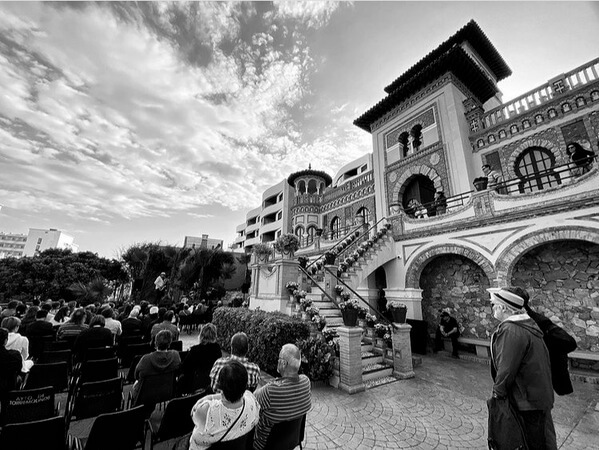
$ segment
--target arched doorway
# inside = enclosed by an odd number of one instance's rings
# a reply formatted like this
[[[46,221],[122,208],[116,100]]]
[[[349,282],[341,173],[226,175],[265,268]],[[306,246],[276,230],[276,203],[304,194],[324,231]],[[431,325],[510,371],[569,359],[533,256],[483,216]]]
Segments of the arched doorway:
[[[431,259],[421,272],[419,285],[422,290],[422,308],[423,318],[428,324],[429,332],[434,330],[439,320],[439,311],[448,307],[452,316],[456,318],[461,328],[463,335],[472,337],[489,338],[496,324],[492,319],[488,293],[486,289],[490,287],[490,281],[482,268],[474,261],[461,255],[453,254],[442,254]]]
[[[336,239],[340,238],[340,220],[338,216],[335,216],[332,220],[330,225],[331,239]]]
[[[434,182],[426,176],[419,174],[410,179],[403,193],[403,197],[401,201],[404,209],[409,215],[413,215],[413,211],[410,211],[409,203],[413,198],[423,205],[430,204],[434,199],[435,189]]]

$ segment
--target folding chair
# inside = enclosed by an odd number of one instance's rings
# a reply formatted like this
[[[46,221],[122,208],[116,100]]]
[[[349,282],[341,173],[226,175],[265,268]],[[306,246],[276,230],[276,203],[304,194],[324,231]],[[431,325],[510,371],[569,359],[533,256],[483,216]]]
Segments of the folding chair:
[[[135,344],[143,344],[143,335],[128,335],[126,336],[121,336],[118,338],[117,351],[117,355],[120,361],[121,367],[127,367],[130,365],[131,357],[129,352],[128,347]]]
[[[130,367],[131,364],[135,356],[147,354],[152,352],[152,346],[146,342],[147,343],[131,344],[124,348],[121,357],[121,367]]]
[[[150,449],[154,448],[155,444],[186,435],[192,431],[194,425],[191,419],[190,411],[200,398],[207,394],[203,391],[196,394],[172,399],[166,406],[162,419],[159,424],[148,421],[151,437]]]
[[[81,383],[87,382],[100,381],[114,378],[118,376],[118,361],[116,357],[113,357],[108,359],[90,360],[81,363],[78,382]]]
[[[72,367],[72,351],[67,349],[68,350],[49,351],[45,351],[38,357],[37,363],[42,364],[46,364],[60,362],[66,362],[68,367],[68,372],[71,373]]]
[[[116,347],[112,346],[113,347],[105,347],[89,348],[85,351],[82,362],[93,360],[100,360],[114,358],[116,357]]]
[[[72,450],[130,450],[138,447],[145,448],[146,433],[145,422],[144,408],[141,406],[127,410],[99,415],[95,420],[91,428],[88,438],[84,440],[80,439],[76,439]]]
[[[299,445],[302,450],[302,443],[304,439],[306,414],[292,420],[278,423],[273,426],[270,433],[264,448],[264,450],[292,450]]]
[[[50,418],[57,416],[61,405],[55,406],[55,396],[53,387],[45,387],[37,389],[14,391],[9,391],[6,395],[1,404],[0,419],[0,424],[3,425],[17,423],[22,423],[41,420]]]
[[[32,336],[28,337],[29,341],[29,354],[34,360],[38,358],[46,349],[50,347],[50,345],[54,340],[54,335],[47,335],[45,336]]]
[[[251,431],[233,440],[227,441],[222,441],[211,445],[210,448],[212,450],[246,450],[251,449],[251,442],[253,442],[252,438],[254,433],[253,428]]]
[[[166,402],[174,398],[175,391],[176,375],[176,371],[171,371],[158,374],[147,376],[139,380],[139,384],[135,397],[132,390],[129,395],[129,401],[130,407],[135,407],[141,405],[146,406],[147,417],[149,417],[155,408],[156,404]]]
[[[24,389],[33,389],[50,386],[54,387],[54,392],[62,392],[67,389],[69,384],[68,369],[68,364],[65,362],[55,362],[57,363],[41,364],[34,364],[25,378]]]
[[[183,351],[183,342],[180,340],[176,341],[174,341],[170,344],[169,349],[172,350]]]
[[[45,347],[45,351],[53,351],[72,350],[75,338],[70,338],[67,340],[62,340],[54,341],[50,342],[46,348]]]
[[[123,381],[121,377],[117,377],[111,379],[100,381],[84,383],[79,386],[76,392],[68,403],[66,413],[68,425],[75,417],[78,420],[96,416],[100,414],[114,412],[122,410],[124,401],[123,394]]]
[[[36,449],[59,450],[67,450],[68,448],[66,436],[65,419],[62,415],[52,418],[29,422],[24,423],[10,424],[3,427],[0,433],[0,449]]]

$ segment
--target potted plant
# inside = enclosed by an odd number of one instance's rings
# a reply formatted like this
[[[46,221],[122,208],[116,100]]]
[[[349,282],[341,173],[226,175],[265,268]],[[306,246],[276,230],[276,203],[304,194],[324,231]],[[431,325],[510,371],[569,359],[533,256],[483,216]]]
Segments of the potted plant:
[[[285,287],[288,291],[290,295],[293,295],[294,291],[298,289],[299,286],[297,282],[291,281],[289,282],[287,282]]]
[[[486,189],[487,189],[488,179],[487,177],[478,177],[474,179],[473,184],[475,187],[477,191],[482,191]]]
[[[254,245],[252,249],[252,253],[255,255],[258,260],[263,262],[268,261],[269,258],[272,253],[272,248],[270,245],[263,243],[258,243]]]
[[[275,251],[284,255],[288,255],[292,256],[299,248],[299,241],[298,237],[291,233],[287,233],[280,236],[275,240],[274,247]]]
[[[382,323],[376,323],[374,327],[374,329],[376,340],[376,346],[381,348],[385,345],[383,339],[385,335],[389,330],[387,325]]]
[[[358,307],[358,318],[365,321],[366,315],[368,312],[368,308],[364,306],[360,305]]]
[[[299,302],[301,307],[302,311],[306,312],[307,308],[311,307],[312,305],[312,300],[306,298],[304,292],[304,296],[300,296]],[[300,291],[303,292],[305,291]]]
[[[299,258],[298,256],[298,262],[300,267],[305,269],[306,268],[309,261],[309,258],[308,258],[304,256],[300,256]]]
[[[319,315],[319,309],[311,304],[305,308],[305,311],[307,315],[310,319],[311,320],[314,316]]]
[[[374,326],[376,322],[376,318],[374,314],[367,313],[365,319],[365,321],[367,329],[366,331],[368,336],[373,337],[374,337]]]
[[[326,325],[326,319],[322,316],[318,314],[317,314],[312,317],[312,321],[316,326],[317,330],[322,332],[322,331]]]
[[[342,313],[344,325],[350,327],[356,326],[357,321],[358,317],[358,308],[359,306],[356,300],[349,300],[349,294],[347,293],[342,294],[342,299],[346,294],[348,299],[340,303],[339,307]]]
[[[341,285],[336,285],[334,289],[337,296],[340,296],[344,290],[344,287]]]
[[[405,304],[395,301],[391,301],[387,303],[387,307],[391,313],[393,318],[393,321],[397,323],[405,323],[406,319],[407,311],[407,307]]]
[[[338,253],[334,250],[329,250],[324,253],[324,264],[327,265],[334,265],[337,254]]]

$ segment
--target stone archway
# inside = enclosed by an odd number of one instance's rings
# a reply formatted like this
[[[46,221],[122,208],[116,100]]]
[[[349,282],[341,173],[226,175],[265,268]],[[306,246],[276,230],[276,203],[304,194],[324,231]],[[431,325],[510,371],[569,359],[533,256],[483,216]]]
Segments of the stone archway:
[[[566,163],[567,161],[566,157],[559,151],[559,143],[547,139],[533,138],[525,141],[516,147],[509,156],[506,169],[506,179],[513,179],[518,178],[515,169],[515,163],[517,158],[527,149],[533,147],[538,147],[543,148],[551,152],[554,156],[556,165],[560,165]]]
[[[514,267],[517,262],[522,255],[543,244],[554,241],[567,240],[581,240],[599,244],[599,230],[591,229],[583,227],[553,227],[547,229],[530,233],[523,236],[516,240],[498,256],[496,266],[496,281],[498,286],[505,286],[511,281]]]
[[[426,165],[421,164],[407,168],[396,181],[391,194],[390,204],[401,203],[400,199],[402,198],[408,181],[416,175],[422,175],[429,178],[433,183],[436,190],[443,190],[442,180],[436,170]]]
[[[496,277],[496,273],[492,263],[484,256],[480,253],[472,249],[458,245],[452,244],[444,244],[432,247],[415,257],[406,270],[405,284],[406,288],[418,289],[420,277],[423,270],[427,263],[434,258],[440,255],[447,254],[453,254],[461,256],[471,260],[479,266],[490,281],[493,287]]]

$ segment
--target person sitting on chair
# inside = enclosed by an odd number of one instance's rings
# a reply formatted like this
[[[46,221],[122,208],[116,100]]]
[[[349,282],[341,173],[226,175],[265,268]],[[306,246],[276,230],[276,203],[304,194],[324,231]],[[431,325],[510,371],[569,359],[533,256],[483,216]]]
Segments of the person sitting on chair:
[[[197,391],[199,389],[207,389],[209,394],[213,392],[210,386],[210,372],[215,361],[222,357],[222,352],[220,346],[216,341],[217,337],[217,332],[216,328],[211,322],[202,327],[199,336],[199,344],[191,347],[187,356],[182,364],[182,374],[179,380],[182,392],[185,393]]]
[[[247,390],[248,374],[243,364],[235,359],[226,362],[219,371],[218,376],[217,389],[219,393],[204,397],[195,404],[191,412],[194,428],[190,438],[190,450],[203,450],[218,442],[231,441],[250,432],[257,425],[259,418],[259,406],[253,394]]]
[[[172,336],[169,330],[162,330],[155,336],[155,351],[151,353],[144,355],[139,362],[135,369],[135,377],[136,381],[133,386],[132,390],[134,399],[136,399],[139,392],[140,385],[144,378],[149,376],[178,370],[181,364],[181,360],[178,351],[174,350],[169,350],[172,340]]]
[[[109,347],[113,345],[114,341],[112,332],[105,327],[105,318],[100,315],[96,315],[90,320],[89,328],[82,331],[79,334],[76,338],[73,347],[74,359],[78,361],[82,360],[87,349],[102,347]]]
[[[29,357],[29,341],[27,337],[20,335],[18,331],[21,323],[21,320],[15,316],[4,317],[1,323],[1,327],[6,329],[9,331],[8,340],[6,344],[6,349],[18,351],[22,357],[22,372],[27,373],[33,365],[33,361]]]
[[[58,340],[70,339],[74,339],[84,330],[90,328],[84,322],[86,318],[86,314],[84,309],[80,308],[75,310],[72,314],[69,321],[61,325],[58,330],[57,335]]]
[[[305,375],[299,375],[299,370],[301,363],[301,352],[294,344],[285,344],[279,354],[277,369],[282,376],[258,389],[255,393],[256,398],[260,406],[260,420],[256,428],[254,439],[254,450],[263,450],[273,426],[277,423],[295,419],[307,413],[311,406],[311,384],[309,378]]]
[[[9,334],[8,330],[4,328],[0,328],[0,400],[3,400],[6,395],[9,391],[17,389],[18,381],[18,377],[22,367],[22,358],[18,351],[14,350],[10,350],[6,348]]]
[[[249,349],[247,334],[241,332],[234,334],[231,340],[231,356],[219,358],[214,364],[210,373],[211,383],[211,388],[215,391],[218,378],[218,374],[221,368],[230,360],[237,360],[244,365],[248,373],[248,388],[251,392],[255,390],[260,380],[260,369],[257,364],[249,361],[246,356]]]

